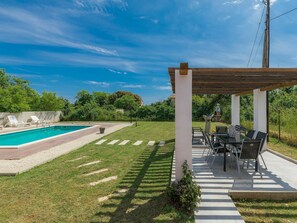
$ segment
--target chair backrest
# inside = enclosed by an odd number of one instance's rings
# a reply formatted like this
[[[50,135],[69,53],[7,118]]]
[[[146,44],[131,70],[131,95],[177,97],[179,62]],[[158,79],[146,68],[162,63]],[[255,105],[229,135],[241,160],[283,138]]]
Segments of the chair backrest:
[[[198,127],[192,127],[192,133],[194,136],[194,133],[197,133],[202,131],[202,128]]]
[[[214,147],[209,137],[209,134],[205,133],[204,132],[205,136],[206,142],[210,147],[213,151],[214,149]]]
[[[260,153],[262,151],[263,147],[264,144],[267,136],[267,133],[266,133],[259,131],[258,132],[255,139],[262,140],[261,142]]]
[[[37,122],[41,120],[36,116],[30,116],[30,117],[33,122]]]
[[[256,160],[257,159],[260,152],[261,140],[249,140],[247,141],[243,141],[241,149],[240,157],[238,158],[243,159],[252,159]]]
[[[216,134],[228,134],[228,130],[227,126],[216,126]]]
[[[5,118],[5,122],[7,126],[11,126],[16,127],[18,125],[18,121],[16,117],[13,115],[9,115]]]
[[[255,135],[255,130],[248,130],[247,135],[246,133],[246,137],[251,138],[249,139],[253,139],[254,133]]]
[[[242,133],[245,133],[247,129],[244,127],[239,125],[235,125],[235,130]]]

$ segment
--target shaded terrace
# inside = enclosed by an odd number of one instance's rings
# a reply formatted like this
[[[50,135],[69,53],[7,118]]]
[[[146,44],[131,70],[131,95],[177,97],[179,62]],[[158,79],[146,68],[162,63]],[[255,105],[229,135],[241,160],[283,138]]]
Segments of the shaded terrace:
[[[207,160],[202,148],[192,148],[192,94],[224,94],[231,95],[232,102],[231,115],[231,119],[232,125],[240,125],[240,96],[246,94],[253,94],[254,120],[254,130],[258,131],[267,132],[267,109],[266,91],[272,90],[282,87],[287,87],[297,85],[297,68],[188,68],[188,64],[181,64],[180,68],[169,68],[168,71],[170,76],[173,94],[175,92],[175,135],[176,139],[175,144],[175,155],[172,178],[176,180],[180,179],[182,175],[181,168],[182,163],[186,160],[193,171],[194,171],[197,183],[201,186],[202,193],[201,202],[195,213],[195,222],[244,222],[230,196],[270,199],[270,197],[282,199],[296,197],[297,193],[297,180],[291,177],[297,170],[297,165],[286,160],[269,152],[265,152],[263,155],[268,167],[267,171],[261,168],[263,175],[262,179],[259,173],[255,173],[253,168],[246,170],[242,170],[240,174],[237,171],[235,162],[228,156],[227,163],[228,167],[226,172],[223,171],[223,157],[217,157],[212,167],[210,160]]]

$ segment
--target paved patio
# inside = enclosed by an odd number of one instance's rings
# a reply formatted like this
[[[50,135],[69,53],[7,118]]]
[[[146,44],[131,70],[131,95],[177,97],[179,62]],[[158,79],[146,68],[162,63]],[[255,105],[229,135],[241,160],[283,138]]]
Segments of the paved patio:
[[[268,169],[266,170],[261,168],[263,178],[251,168],[249,170],[243,169],[239,175],[235,163],[235,161],[228,157],[227,162],[227,171],[223,172],[223,157],[217,157],[212,167],[211,164],[211,159],[207,162],[205,157],[202,154],[203,149],[193,149],[193,170],[195,174],[197,183],[201,186],[202,192],[201,202],[199,207],[195,213],[195,218],[197,222],[244,222],[237,210],[229,194],[230,191],[235,190],[239,192],[252,191],[261,191],[262,193],[285,192],[292,191],[297,192],[297,179],[291,175],[297,171],[297,165],[292,163],[269,152],[265,152],[263,156],[266,162]]]
[[[234,191],[238,193],[244,193],[248,192],[252,194],[269,195],[276,193],[277,196],[282,194],[291,193],[296,197],[297,189],[297,178],[293,176],[297,171],[297,165],[267,151],[263,155],[268,168],[267,170],[261,168],[263,176],[262,179],[259,173],[255,173],[251,166],[250,169],[243,169],[240,174],[238,173],[235,160],[230,157],[227,160],[227,171],[223,172],[223,156],[217,157],[212,167],[211,164],[212,159],[206,162],[206,157],[202,156],[203,148],[193,148],[192,152],[193,170],[196,178],[195,180],[201,187],[201,191],[202,193],[200,205],[195,212],[195,222],[204,223],[229,222],[227,223],[240,222],[244,222],[244,221],[228,193]],[[175,171],[175,163],[173,166],[173,178]]]

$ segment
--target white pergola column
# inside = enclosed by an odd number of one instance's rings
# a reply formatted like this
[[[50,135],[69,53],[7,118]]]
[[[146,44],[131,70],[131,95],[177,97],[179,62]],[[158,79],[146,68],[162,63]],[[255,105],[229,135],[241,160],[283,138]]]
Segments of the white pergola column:
[[[240,96],[232,95],[231,98],[231,123],[233,126],[236,125],[240,125]]]
[[[267,132],[267,116],[266,112],[267,106],[266,95],[266,91],[260,91],[260,89],[255,89],[254,91],[253,89],[253,94],[254,112],[254,129],[257,131]],[[266,147],[266,143],[265,141],[264,148],[265,149]]]
[[[188,70],[188,75],[180,75],[179,70],[175,70],[175,155],[176,181],[180,180],[183,176],[182,171],[182,165],[186,159],[189,167],[192,171],[192,70]]]

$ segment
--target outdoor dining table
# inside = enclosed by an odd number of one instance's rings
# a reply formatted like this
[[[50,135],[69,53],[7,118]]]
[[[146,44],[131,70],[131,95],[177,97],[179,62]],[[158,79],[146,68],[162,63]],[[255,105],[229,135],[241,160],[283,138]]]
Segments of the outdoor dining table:
[[[214,135],[220,143],[224,144],[224,163],[223,170],[226,171],[226,165],[227,147],[225,146],[230,145],[235,146],[235,147],[242,144],[243,140],[248,140],[249,138],[245,136],[241,135],[240,136],[239,138],[229,136],[228,134],[216,134]]]

